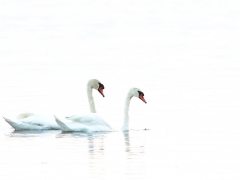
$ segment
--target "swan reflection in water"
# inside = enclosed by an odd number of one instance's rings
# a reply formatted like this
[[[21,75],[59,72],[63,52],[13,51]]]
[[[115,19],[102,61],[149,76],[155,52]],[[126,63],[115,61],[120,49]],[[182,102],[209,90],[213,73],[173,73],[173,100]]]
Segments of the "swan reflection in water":
[[[125,151],[126,152],[127,152],[130,157],[131,153],[130,142],[129,136],[129,132],[127,131],[125,132],[123,132],[124,137]]]
[[[104,177],[105,175],[105,167],[104,163],[105,159],[105,142],[104,135],[102,134],[90,134],[92,135],[88,135],[87,140],[88,138],[88,159],[89,175],[87,175],[91,178]]]
[[[132,177],[137,177],[142,178],[145,173],[145,139],[144,137],[145,131],[134,131],[129,131],[121,132],[101,133],[97,133],[89,134],[76,132],[74,133],[62,133],[58,135],[62,140],[66,138],[70,140],[74,140],[76,147],[80,148],[79,154],[74,154],[77,156],[82,157],[87,155],[87,159],[85,166],[87,166],[87,175],[89,179],[102,179],[113,179],[117,177],[121,179],[126,179]]]
[[[89,134],[81,132],[62,132],[56,136],[59,138],[64,139],[69,139],[69,142],[74,143],[79,150],[79,154],[75,154],[75,156],[80,157],[86,157],[85,165],[87,168],[86,176],[91,179],[97,178],[104,177],[106,167],[104,162],[106,157],[105,152],[105,147],[106,149],[105,143],[105,139],[107,135],[107,133],[89,133]],[[81,163],[85,163],[83,162],[78,162]],[[74,140],[75,142],[72,141]]]
[[[117,179],[126,179],[133,178],[135,179],[144,177],[145,171],[145,140],[144,135],[146,131],[131,131],[133,130],[124,132],[98,133],[89,134],[78,132],[72,132],[70,133],[58,131],[17,131],[9,132],[7,136],[12,140],[6,140],[7,143],[11,143],[16,142],[16,146],[18,146],[18,153],[14,152],[14,148],[9,149],[8,154],[14,156],[19,166],[26,165],[26,169],[29,168],[36,171],[34,164],[37,164],[39,169],[44,177],[51,173],[52,176],[56,176],[61,174],[61,176],[69,176],[80,177],[78,171],[83,171],[80,176],[90,179]],[[65,169],[65,171],[56,171],[56,169]],[[26,160],[30,162],[27,165],[25,162]],[[19,139],[23,139],[20,142]]]
[[[9,137],[25,138],[34,137],[41,137],[39,138],[43,137],[50,136],[52,135],[53,137],[61,131],[57,130],[45,131],[36,130],[38,131],[34,130],[26,130],[20,131],[10,129],[12,130],[6,133],[5,134]]]
[[[117,132],[102,134],[96,134],[88,135],[87,140],[88,138],[88,149],[89,177],[94,178],[113,179],[117,177],[121,179],[126,179],[130,177],[143,177],[145,174],[145,139],[141,135],[139,139],[139,133],[142,133],[143,131],[139,132],[131,131],[126,131],[124,132]]]
[[[125,159],[126,166],[125,164],[126,170],[126,174],[129,176],[136,178],[137,175],[139,178],[143,178],[143,177],[145,174],[145,144],[144,139],[140,138],[140,140],[138,134],[135,138],[134,136],[136,132],[132,131],[128,131],[123,133],[124,137],[125,151],[126,156]]]

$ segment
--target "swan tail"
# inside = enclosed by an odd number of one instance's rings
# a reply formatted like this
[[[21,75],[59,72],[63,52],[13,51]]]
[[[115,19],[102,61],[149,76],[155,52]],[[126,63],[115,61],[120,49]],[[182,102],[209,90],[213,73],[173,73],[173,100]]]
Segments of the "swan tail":
[[[66,124],[61,121],[55,116],[54,115],[55,119],[56,123],[57,123],[62,131],[71,131],[71,130]]]
[[[49,128],[44,126],[40,124],[36,124],[23,122],[16,122],[5,117],[3,117],[8,124],[13,127],[16,131],[25,130],[48,130]]]
[[[19,123],[16,122],[9,119],[5,117],[3,117],[7,123],[11,126],[16,130],[22,130],[22,128]]]

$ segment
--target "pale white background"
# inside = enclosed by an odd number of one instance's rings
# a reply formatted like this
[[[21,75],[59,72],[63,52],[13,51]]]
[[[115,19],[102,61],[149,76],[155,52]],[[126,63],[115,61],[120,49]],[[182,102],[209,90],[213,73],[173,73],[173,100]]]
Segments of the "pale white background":
[[[76,1],[72,0],[48,1],[23,1],[0,1],[0,115],[13,117],[22,112],[34,112],[53,113],[59,115],[68,115],[89,111],[86,93],[86,82],[92,78],[98,78],[105,86],[105,99],[97,92],[93,92],[97,110],[116,129],[120,129],[123,119],[123,107],[126,94],[130,87],[137,87],[142,89],[148,104],[143,103],[137,99],[132,100],[130,112],[131,122],[131,128],[136,129],[150,128],[155,133],[153,142],[164,140],[163,144],[156,143],[151,151],[156,157],[165,142],[166,153],[174,149],[179,163],[186,163],[183,169],[176,171],[182,175],[192,171],[188,169],[193,164],[192,169],[196,173],[191,173],[186,177],[193,178],[195,174],[206,174],[201,178],[231,178],[239,178],[240,160],[239,152],[240,148],[240,87],[239,83],[240,73],[240,7],[238,1],[168,1],[159,1],[155,0],[145,1],[124,0],[120,1]],[[5,139],[4,132],[10,128],[2,118],[0,122],[1,127],[0,138]],[[162,165],[173,162],[163,153]],[[175,166],[168,165],[169,171],[162,170],[162,178],[165,173],[174,171]],[[180,155],[183,148],[186,154],[193,155],[192,160]],[[184,138],[189,144],[181,148],[175,148],[175,143],[182,147]],[[196,147],[203,148],[203,151],[196,151]],[[160,177],[158,170],[154,171]],[[180,141],[176,137],[183,137]],[[206,166],[210,162],[211,167]]]

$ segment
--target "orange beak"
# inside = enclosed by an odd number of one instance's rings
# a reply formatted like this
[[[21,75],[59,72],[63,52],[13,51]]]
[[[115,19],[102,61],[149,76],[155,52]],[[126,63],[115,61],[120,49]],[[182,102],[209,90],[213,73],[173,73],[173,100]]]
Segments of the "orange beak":
[[[105,97],[103,92],[103,88],[100,86],[98,89],[98,90],[103,97]]]
[[[147,103],[142,94],[138,97],[144,102]]]

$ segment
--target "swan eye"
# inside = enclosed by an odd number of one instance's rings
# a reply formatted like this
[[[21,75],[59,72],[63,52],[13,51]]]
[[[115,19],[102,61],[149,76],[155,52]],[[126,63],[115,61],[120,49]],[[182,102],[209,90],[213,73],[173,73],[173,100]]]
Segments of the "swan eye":
[[[99,82],[99,88],[104,89],[104,85],[103,84]]]
[[[141,95],[144,96],[144,93],[140,91],[138,91],[140,97]]]

